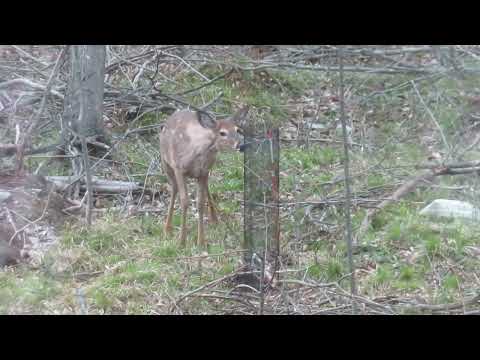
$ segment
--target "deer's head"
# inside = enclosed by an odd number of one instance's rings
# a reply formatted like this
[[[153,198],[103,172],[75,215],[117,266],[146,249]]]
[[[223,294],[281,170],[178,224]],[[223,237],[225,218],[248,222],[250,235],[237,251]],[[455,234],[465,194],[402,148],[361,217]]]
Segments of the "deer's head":
[[[212,129],[215,133],[216,137],[215,145],[218,150],[222,151],[234,149],[233,150],[243,151],[243,135],[242,126],[249,110],[248,105],[239,110],[232,116],[214,121],[203,116],[200,116],[200,122],[202,126]]]

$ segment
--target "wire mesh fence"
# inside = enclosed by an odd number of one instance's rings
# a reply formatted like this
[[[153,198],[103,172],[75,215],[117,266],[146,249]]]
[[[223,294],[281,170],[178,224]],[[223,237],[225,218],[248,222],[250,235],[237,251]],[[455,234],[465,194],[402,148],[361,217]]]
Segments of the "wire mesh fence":
[[[252,126],[251,134],[246,137],[249,147],[245,154],[244,216],[246,261],[265,267],[269,254],[281,255],[280,248],[297,257],[297,266],[305,262],[305,249],[313,250],[314,260],[305,270],[304,278],[336,279],[335,284],[341,285],[343,299],[332,300],[335,306],[324,312],[371,313],[445,312],[458,310],[458,303],[440,304],[459,297],[465,304],[475,304],[478,298],[474,284],[478,274],[474,266],[461,267],[451,275],[444,261],[448,253],[457,252],[458,256],[471,256],[474,247],[466,246],[462,255],[448,244],[476,241],[461,230],[467,226],[457,219],[475,219],[477,198],[474,194],[478,184],[477,161],[464,161],[464,155],[476,147],[479,137],[467,131],[476,127],[471,105],[466,107],[458,97],[465,93],[458,89],[471,87],[466,84],[477,76],[461,55],[438,49],[433,54],[439,58],[444,72],[434,66],[421,69],[403,65],[392,72],[380,67],[368,74],[344,76],[346,71],[351,72],[352,50],[347,48],[344,54],[336,57],[330,75],[338,82],[323,113],[333,112],[333,121],[321,117],[323,100],[316,100],[317,111],[297,119],[295,135],[289,138],[275,130],[286,153],[280,155],[280,148],[270,145],[268,133],[274,126],[260,122]],[[420,288],[422,283],[437,294],[433,305],[419,304],[404,292]],[[286,173],[283,184],[271,172],[273,163],[282,159],[289,169],[279,169]],[[457,290],[462,277],[471,286],[453,296],[452,290],[446,290],[442,282],[453,281]],[[366,300],[366,292],[388,293],[383,288],[398,293],[389,299],[380,296]],[[383,84],[379,91],[367,91],[363,87],[366,81]],[[380,117],[381,124],[368,118],[378,114],[398,116],[390,122]],[[298,168],[287,160],[291,153],[298,154]],[[426,162],[414,153],[427,147]],[[308,161],[317,166],[316,177],[310,174]],[[336,162],[320,159],[331,151]],[[425,259],[429,264],[425,271],[419,259]],[[470,119],[470,125],[465,124],[465,111]],[[457,181],[468,186],[449,186]],[[381,252],[384,259],[380,263],[376,260]],[[323,132],[334,136],[318,138]],[[320,177],[329,177],[328,181],[318,182]],[[403,49],[409,53],[423,49]],[[451,105],[441,105],[440,99],[447,101]],[[448,228],[443,222],[456,223]],[[442,177],[455,174],[455,179]],[[342,56],[346,58],[347,65],[343,65]],[[438,286],[430,281],[436,277]],[[311,282],[302,285],[316,287]],[[379,126],[385,134],[375,130]],[[289,282],[284,277],[279,283]],[[280,198],[274,194],[280,189]],[[352,189],[346,191],[347,182]],[[322,123],[332,123],[329,128]],[[372,49],[372,53],[384,51]]]

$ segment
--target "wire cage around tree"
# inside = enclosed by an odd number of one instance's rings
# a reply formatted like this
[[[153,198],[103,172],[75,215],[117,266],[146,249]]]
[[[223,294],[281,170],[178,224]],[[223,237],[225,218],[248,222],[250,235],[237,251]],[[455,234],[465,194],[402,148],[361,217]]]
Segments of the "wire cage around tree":
[[[260,122],[250,119],[244,129],[245,140],[244,161],[244,234],[245,262],[250,265],[252,269],[260,269],[263,278],[266,264],[276,263],[279,252],[280,229],[279,216],[279,130],[273,123],[264,121]]]

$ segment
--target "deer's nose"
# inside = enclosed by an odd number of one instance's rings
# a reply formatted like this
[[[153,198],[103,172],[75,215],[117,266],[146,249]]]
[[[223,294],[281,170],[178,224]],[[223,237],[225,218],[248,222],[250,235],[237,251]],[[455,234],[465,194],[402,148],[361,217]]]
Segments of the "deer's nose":
[[[247,146],[247,144],[246,144],[242,143],[244,144],[239,144],[237,148],[240,152],[244,152]]]

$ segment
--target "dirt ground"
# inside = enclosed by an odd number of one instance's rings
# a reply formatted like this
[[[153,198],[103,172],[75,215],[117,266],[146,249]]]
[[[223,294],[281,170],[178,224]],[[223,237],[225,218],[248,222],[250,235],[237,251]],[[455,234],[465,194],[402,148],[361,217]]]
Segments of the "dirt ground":
[[[15,176],[1,175],[0,180],[0,194],[2,194],[0,205],[0,265],[9,265],[21,261],[38,261],[47,248],[55,242],[58,229],[64,224],[67,216],[63,211],[70,203],[55,191],[53,184],[49,183],[41,176],[34,175],[22,176]]]

